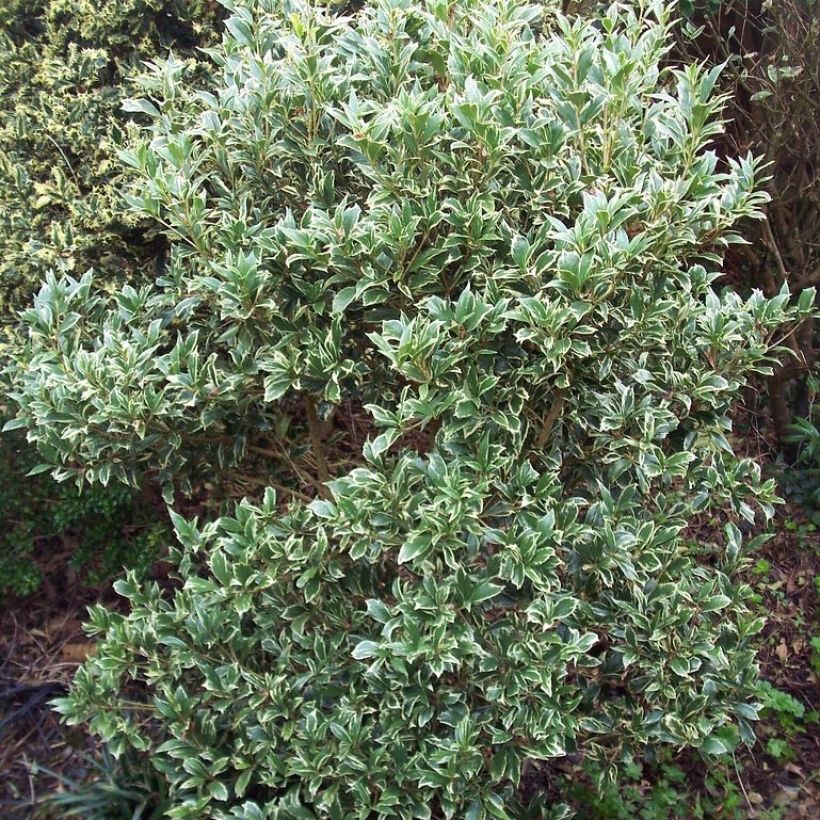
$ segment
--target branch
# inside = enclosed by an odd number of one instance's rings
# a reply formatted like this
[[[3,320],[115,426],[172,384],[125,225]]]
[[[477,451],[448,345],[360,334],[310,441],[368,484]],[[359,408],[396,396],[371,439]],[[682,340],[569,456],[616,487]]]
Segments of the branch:
[[[770,249],[774,255],[781,278],[783,283],[788,282],[789,278],[784,262],[769,222],[768,218],[764,218],[763,225]]]
[[[796,293],[806,288],[818,285],[820,285],[820,266],[812,272],[792,283],[790,289],[792,293]]]
[[[537,437],[535,444],[536,449],[543,449],[549,438],[550,434],[562,411],[565,395],[563,390],[557,388],[555,399],[548,412],[541,429]]]
[[[332,479],[331,478],[321,434],[321,425],[313,398],[306,392],[303,397],[312,449],[322,485],[319,489],[321,494],[326,497],[329,493],[324,484]]]

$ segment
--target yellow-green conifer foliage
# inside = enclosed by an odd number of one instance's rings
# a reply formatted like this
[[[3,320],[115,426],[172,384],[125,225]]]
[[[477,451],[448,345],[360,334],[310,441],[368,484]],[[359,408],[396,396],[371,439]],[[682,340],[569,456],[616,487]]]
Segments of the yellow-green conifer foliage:
[[[197,48],[216,39],[218,8],[214,0],[71,0],[5,0],[0,10],[0,310],[5,324],[30,298],[49,268],[70,272],[96,268],[103,280],[130,274],[143,267],[149,271],[162,246],[155,233],[119,205],[123,169],[115,156],[133,115],[122,110],[122,100],[134,91],[129,79],[148,60],[167,56],[170,49],[192,60]]]

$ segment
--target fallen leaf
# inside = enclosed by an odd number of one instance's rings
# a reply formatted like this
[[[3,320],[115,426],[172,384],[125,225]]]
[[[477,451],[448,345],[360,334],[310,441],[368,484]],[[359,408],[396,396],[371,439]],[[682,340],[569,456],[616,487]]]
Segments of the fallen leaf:
[[[785,764],[785,770],[789,771],[802,779],[805,779],[805,773],[798,766],[790,762]]]
[[[66,643],[62,648],[62,658],[64,662],[73,663],[83,663],[88,657],[96,652],[96,644],[88,642]]]

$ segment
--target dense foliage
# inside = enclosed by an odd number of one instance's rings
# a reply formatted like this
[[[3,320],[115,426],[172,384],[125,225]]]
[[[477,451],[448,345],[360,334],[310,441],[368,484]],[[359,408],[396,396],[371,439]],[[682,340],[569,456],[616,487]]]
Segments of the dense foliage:
[[[288,0],[236,2],[217,61],[219,87],[203,92],[184,80],[176,60],[157,65],[144,82],[147,97],[131,105],[152,117],[151,133],[124,158],[139,177],[129,199],[138,218],[153,217],[175,243],[160,280],[104,297],[91,278],[50,278],[24,319],[30,333],[15,391],[21,424],[59,476],[104,483],[157,471],[169,490],[198,473],[217,483],[253,449],[311,449],[320,497],[282,512],[274,493],[203,526],[177,518],[179,587],[120,581],[131,614],[93,613],[91,627],[101,641],[61,708],[71,721],[85,720],[115,747],[149,751],[175,802],[171,817],[521,817],[515,789],[526,761],[556,758],[578,749],[612,767],[632,751],[668,744],[721,753],[733,731],[752,738],[755,634],[761,626],[731,575],[744,563],[740,523],[770,509],[774,487],[726,441],[731,405],[749,376],[766,371],[775,331],[809,312],[811,291],[790,309],[788,295],[716,293],[714,272],[739,220],[758,214],[757,164],[751,157],[719,163],[707,145],[720,132],[714,70],[669,67],[670,13],[662,2],[614,4],[595,25],[515,0],[377,0],[350,18]],[[333,475],[324,451],[325,425],[352,403],[365,405],[377,429],[352,470]],[[711,564],[695,563],[683,534],[694,516],[717,508],[726,512],[725,543]]]
[[[158,234],[120,206],[122,167],[116,159],[117,146],[123,139],[128,122],[121,103],[133,90],[127,77],[140,69],[142,61],[167,55],[169,47],[184,55],[216,38],[216,4],[205,0],[79,0],[4,0],[0,13],[0,197],[0,309],[4,323],[14,319],[11,311],[26,304],[49,268],[81,273],[93,265],[104,279],[121,279],[143,266],[152,271]]]
[[[123,102],[135,89],[128,75],[140,71],[142,61],[166,55],[172,46],[190,71],[194,69],[195,47],[217,41],[218,8],[206,0],[115,0],[101,4],[92,0],[6,0],[0,8],[0,303],[0,372],[6,368],[7,346],[17,322],[16,311],[29,304],[48,270],[83,272],[93,265],[101,282],[110,286],[130,278],[153,279],[166,242],[154,225],[127,211],[122,202],[123,169],[116,156],[118,144],[124,141],[134,115],[123,110]],[[81,495],[44,475],[30,477],[25,474],[38,464],[36,454],[19,434],[0,437],[0,502],[8,525],[0,536],[0,594],[10,590],[22,596],[37,589],[41,573],[35,555],[67,537],[79,543],[71,561],[93,583],[119,571],[122,565],[144,566],[157,554],[156,532],[145,531],[141,501],[124,487],[96,487]],[[0,384],[0,405],[4,405],[5,379]]]
[[[68,572],[76,572],[88,585],[100,584],[119,574],[125,566],[142,574],[156,561],[168,536],[169,526],[157,520],[156,510],[142,500],[129,488],[122,485],[85,487],[81,492],[72,484],[56,484],[48,475],[29,475],[38,465],[37,454],[19,433],[7,434],[0,450],[0,507],[3,511],[4,526],[0,535],[0,604],[9,592],[21,597],[34,593],[41,583],[44,564],[51,565],[55,556],[62,562],[66,554],[70,555],[68,564],[54,575],[62,582]]]

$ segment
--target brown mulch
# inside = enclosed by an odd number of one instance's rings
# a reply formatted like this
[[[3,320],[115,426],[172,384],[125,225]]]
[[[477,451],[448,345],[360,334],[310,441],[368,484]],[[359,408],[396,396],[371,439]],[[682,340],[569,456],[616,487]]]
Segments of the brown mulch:
[[[46,794],[61,788],[60,780],[43,771],[42,767],[56,771],[69,778],[81,780],[88,774],[82,755],[93,750],[94,744],[84,731],[60,725],[59,716],[49,707],[49,700],[64,695],[76,669],[94,648],[82,630],[87,606],[100,602],[115,604],[115,596],[110,588],[96,589],[83,587],[74,572],[67,570],[69,553],[57,551],[42,565],[47,570],[44,582],[37,594],[22,601],[9,597],[0,601],[0,818],[27,818],[33,816],[36,801]]]
[[[789,694],[804,706],[807,714],[820,709],[820,683],[812,665],[811,636],[820,635],[818,612],[818,590],[814,580],[820,576],[820,533],[801,531],[801,512],[787,508],[779,513],[776,534],[761,550],[758,557],[772,565],[763,578],[746,578],[763,597],[762,608],[767,618],[758,655],[762,677],[776,688]],[[793,758],[787,762],[779,761],[766,753],[761,744],[743,753],[739,761],[746,789],[762,798],[761,807],[781,807],[785,811],[784,818],[820,817],[820,736],[817,722],[796,721],[800,729],[788,742]],[[758,725],[758,738],[782,735],[775,716]],[[798,526],[797,530],[786,530],[785,522]]]

